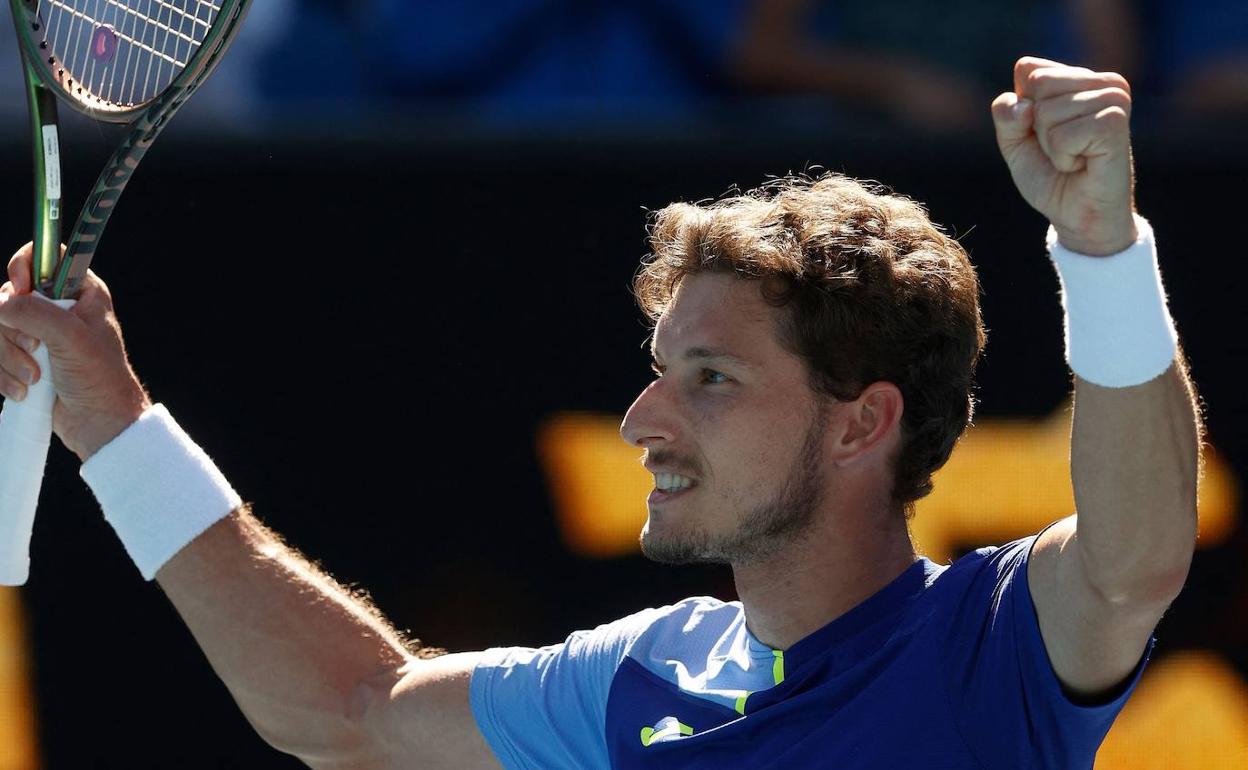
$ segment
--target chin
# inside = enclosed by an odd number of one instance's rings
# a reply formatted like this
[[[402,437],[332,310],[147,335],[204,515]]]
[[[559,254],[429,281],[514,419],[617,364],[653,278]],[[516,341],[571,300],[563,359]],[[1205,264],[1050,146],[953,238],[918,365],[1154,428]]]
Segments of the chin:
[[[665,564],[727,563],[725,559],[717,557],[709,536],[704,532],[657,532],[653,526],[653,521],[649,519],[643,529],[640,538],[640,546],[644,556],[653,561]]]

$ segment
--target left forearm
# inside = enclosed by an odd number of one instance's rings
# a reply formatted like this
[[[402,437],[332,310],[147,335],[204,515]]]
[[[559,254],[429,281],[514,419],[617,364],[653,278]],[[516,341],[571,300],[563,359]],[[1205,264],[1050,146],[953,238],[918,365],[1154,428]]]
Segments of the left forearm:
[[[1102,387],[1076,377],[1074,419],[1071,454],[1079,549],[1087,578],[1110,600],[1168,601],[1182,587],[1193,552],[1196,533],[1196,502],[1201,426],[1193,388],[1181,356],[1163,375],[1143,384],[1120,388]]]

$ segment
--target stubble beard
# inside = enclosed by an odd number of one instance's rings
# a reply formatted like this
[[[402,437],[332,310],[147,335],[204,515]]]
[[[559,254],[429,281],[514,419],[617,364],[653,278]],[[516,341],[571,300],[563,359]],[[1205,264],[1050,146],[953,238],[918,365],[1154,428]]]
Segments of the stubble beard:
[[[709,563],[739,565],[757,562],[772,556],[807,533],[813,525],[816,511],[826,492],[826,481],[820,473],[821,446],[825,428],[826,409],[821,406],[809,425],[800,451],[783,486],[773,498],[746,512],[741,518],[735,530],[725,535],[715,536],[704,529],[667,537],[654,537],[642,532],[640,549],[649,560],[667,564]]]

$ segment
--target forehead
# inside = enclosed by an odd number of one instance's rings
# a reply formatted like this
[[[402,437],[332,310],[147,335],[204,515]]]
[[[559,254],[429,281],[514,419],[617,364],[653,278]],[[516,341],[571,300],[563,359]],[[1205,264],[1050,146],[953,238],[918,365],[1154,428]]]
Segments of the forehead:
[[[659,357],[679,355],[683,350],[695,347],[722,350],[744,358],[758,359],[781,352],[776,336],[780,310],[769,305],[763,300],[758,281],[739,278],[729,273],[698,273],[684,278],[677,288],[671,301],[657,323],[651,349]]]

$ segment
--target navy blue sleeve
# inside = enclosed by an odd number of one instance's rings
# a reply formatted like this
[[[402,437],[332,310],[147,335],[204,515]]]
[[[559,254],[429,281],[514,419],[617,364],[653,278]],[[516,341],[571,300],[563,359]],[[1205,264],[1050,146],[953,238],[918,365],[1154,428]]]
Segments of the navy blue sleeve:
[[[484,652],[471,677],[470,704],[479,729],[504,767],[549,770],[576,770],[609,766],[605,734],[606,706],[612,680],[631,643],[667,608],[646,610],[589,631],[576,631],[562,643],[539,648],[494,648]]]
[[[1097,704],[1076,704],[1065,694],[1047,656],[1027,580],[1027,563],[1036,535],[993,549],[983,549],[965,557],[949,569],[963,573],[959,582],[966,581],[946,636],[945,677],[949,698],[964,739],[986,768],[1050,768],[1066,770],[1092,769],[1096,751],[1139,680],[1155,641],[1151,638],[1136,669],[1110,701]],[[1033,758],[1044,757],[1039,765]]]

